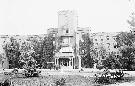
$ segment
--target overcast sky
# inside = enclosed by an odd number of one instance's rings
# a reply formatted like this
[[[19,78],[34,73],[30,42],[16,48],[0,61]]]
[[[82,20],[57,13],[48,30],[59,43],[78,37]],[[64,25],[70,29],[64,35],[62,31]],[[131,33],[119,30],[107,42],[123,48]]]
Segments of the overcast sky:
[[[57,12],[61,10],[76,10],[78,13],[78,26],[81,27],[91,27],[93,33],[94,32],[111,32],[128,31],[128,25],[126,21],[128,18],[129,20],[129,16],[131,13],[133,5],[128,1],[130,0],[0,0],[0,34],[20,34],[18,35],[25,34],[45,34],[47,29],[53,27],[55,28],[58,27],[58,17]]]

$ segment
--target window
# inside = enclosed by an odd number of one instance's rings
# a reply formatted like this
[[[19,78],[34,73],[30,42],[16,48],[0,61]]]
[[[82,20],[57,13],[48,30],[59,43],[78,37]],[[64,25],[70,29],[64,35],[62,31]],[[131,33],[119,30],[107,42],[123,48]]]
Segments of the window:
[[[113,36],[113,39],[116,40],[116,36]]]
[[[100,40],[103,41],[103,39]]]
[[[109,47],[110,44],[111,43],[107,43]]]
[[[67,33],[70,31],[66,30],[66,34]]]
[[[107,43],[108,47],[108,51],[110,48],[110,43]]]
[[[105,59],[104,55],[103,57],[102,55],[102,59]]]
[[[109,36],[106,36],[107,40],[109,40]]]
[[[85,52],[84,48],[82,51],[83,55]]]
[[[114,48],[117,48],[115,44]]]

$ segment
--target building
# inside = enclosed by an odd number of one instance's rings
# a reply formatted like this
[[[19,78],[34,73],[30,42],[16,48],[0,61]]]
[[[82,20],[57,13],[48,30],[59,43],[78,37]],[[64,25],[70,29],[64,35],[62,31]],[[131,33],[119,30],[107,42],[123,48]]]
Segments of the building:
[[[109,54],[112,52],[117,56],[121,55],[120,51],[119,50],[116,46],[117,44],[116,40],[116,36],[118,33],[119,32],[115,32],[109,33],[101,32],[99,33],[91,33],[90,37],[93,39],[94,47],[97,51],[98,49],[98,48],[102,46],[103,47],[104,47],[108,55]]]
[[[61,32],[60,31],[62,31],[63,32],[63,30],[66,31],[66,33],[74,33],[74,31],[77,29],[77,26],[78,26],[78,16],[77,16],[77,12],[76,11],[69,11],[69,10],[60,11],[58,12],[58,27],[59,28],[58,31],[61,34]],[[68,30],[70,28],[70,30]],[[62,30],[62,29],[64,29]]]
[[[78,27],[76,31],[76,41],[77,39],[76,43],[78,44],[80,39],[82,42],[83,40],[82,39],[82,35],[85,34],[89,34],[90,36],[90,31],[91,31],[89,27],[84,28]]]
[[[55,38],[55,34],[56,36],[58,32],[58,28],[50,28],[48,29],[47,30],[47,34],[53,35]]]
[[[68,69],[74,69],[75,67],[76,65],[77,67],[77,63],[76,59],[77,57],[75,53],[75,46],[76,48],[75,44],[76,42],[75,31],[77,28],[78,19],[77,21],[77,15],[75,11],[71,11],[67,10],[66,11],[62,11],[58,12],[58,30],[56,43],[57,51],[55,55],[55,65],[57,65],[61,66],[61,68],[67,67],[65,68]]]

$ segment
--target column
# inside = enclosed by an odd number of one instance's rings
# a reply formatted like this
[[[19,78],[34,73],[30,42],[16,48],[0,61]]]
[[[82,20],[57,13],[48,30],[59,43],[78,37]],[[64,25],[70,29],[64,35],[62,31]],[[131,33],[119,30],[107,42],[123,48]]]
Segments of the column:
[[[69,60],[67,60],[67,64],[69,67]]]
[[[74,65],[75,61],[74,63],[74,57],[73,60],[73,68],[74,70]]]
[[[57,58],[57,63],[59,66],[59,58]]]
[[[55,66],[56,64],[56,57],[55,59]]]
[[[58,58],[56,58],[56,63],[58,66]]]
[[[78,56],[79,62],[79,69],[81,69],[81,56]]]
[[[70,60],[70,66],[72,66],[72,57]]]
[[[72,58],[72,69],[73,67],[73,56]]]

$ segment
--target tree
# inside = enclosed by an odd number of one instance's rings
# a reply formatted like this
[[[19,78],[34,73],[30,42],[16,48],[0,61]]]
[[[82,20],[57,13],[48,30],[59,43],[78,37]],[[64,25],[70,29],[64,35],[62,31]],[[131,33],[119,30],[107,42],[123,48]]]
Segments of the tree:
[[[121,33],[117,35],[116,42],[117,40],[117,46],[121,52],[122,53],[122,57],[120,57],[120,61],[123,65],[121,66],[125,69],[130,69],[128,70],[133,69],[135,69],[135,63],[134,58],[135,60],[135,54],[134,49],[135,51],[135,45],[134,47],[135,43],[135,13],[133,12],[130,17],[131,19],[132,20],[127,20],[127,23],[130,25],[131,33],[129,32],[121,32]]]
[[[116,42],[117,40],[117,46],[122,54],[122,56],[121,56],[119,61],[122,63],[122,68],[130,70],[134,70],[135,68],[134,64],[135,66],[135,51],[134,53],[135,49],[135,45],[134,47],[135,43],[135,35],[134,34],[129,32],[130,33],[126,32],[121,32],[121,33],[117,35]]]
[[[92,46],[93,43],[89,36],[89,34],[83,34],[82,37],[82,42],[80,39],[79,46],[79,55],[80,53],[82,60],[81,58],[81,63],[82,67],[87,67],[88,68],[93,67],[94,61],[91,55],[90,54],[90,50]]]
[[[42,63],[44,66],[44,68],[47,68],[47,62],[51,62],[53,59],[53,55],[54,55],[53,51],[54,51],[53,38],[52,36],[48,36],[44,38],[42,49],[43,50]]]
[[[39,67],[41,67],[42,62],[43,50],[43,43],[44,39],[43,39],[39,36],[33,36],[27,39],[31,44],[32,48],[33,46],[33,50],[34,52],[30,55],[36,60],[37,64],[35,64]]]
[[[20,48],[20,52],[21,52],[19,63],[20,61],[20,68],[24,68],[24,66],[27,68],[31,66],[34,66],[36,64],[29,65],[30,62],[33,63],[35,62],[34,55],[35,57],[35,50],[34,52],[33,47],[30,41],[25,41],[21,44]]]
[[[105,67],[106,69],[106,67],[110,69],[117,69],[121,68],[121,64],[122,65],[119,61],[120,58],[117,58],[114,53],[115,52],[111,52],[111,54],[107,55],[109,56],[105,58],[107,59],[103,60],[104,69]]]
[[[127,20],[127,22],[131,27],[132,30],[135,26],[135,13],[133,12],[130,17],[131,19],[132,20]]]
[[[97,65],[98,70],[99,69],[102,69],[104,67],[103,64],[103,60],[106,59],[107,55],[107,52],[103,45],[102,45],[98,46],[98,48],[96,50],[97,58],[96,59],[97,63],[96,61]]]
[[[85,57],[82,58],[82,62],[83,60],[82,65],[86,68],[92,68],[94,65],[94,60],[90,54],[89,52]]]
[[[4,49],[6,53],[6,57],[8,58],[9,64],[9,68],[19,68],[19,54],[20,56],[19,46],[20,46],[18,42],[12,37],[10,38],[10,42],[5,45],[4,48]]]
[[[117,47],[126,46],[132,46],[135,41],[135,35],[129,32],[123,32],[119,33],[116,37],[117,45]]]
[[[135,48],[132,46],[125,46],[121,49],[122,57],[121,56],[120,61],[123,65],[121,66],[125,69],[132,70],[135,70]]]

